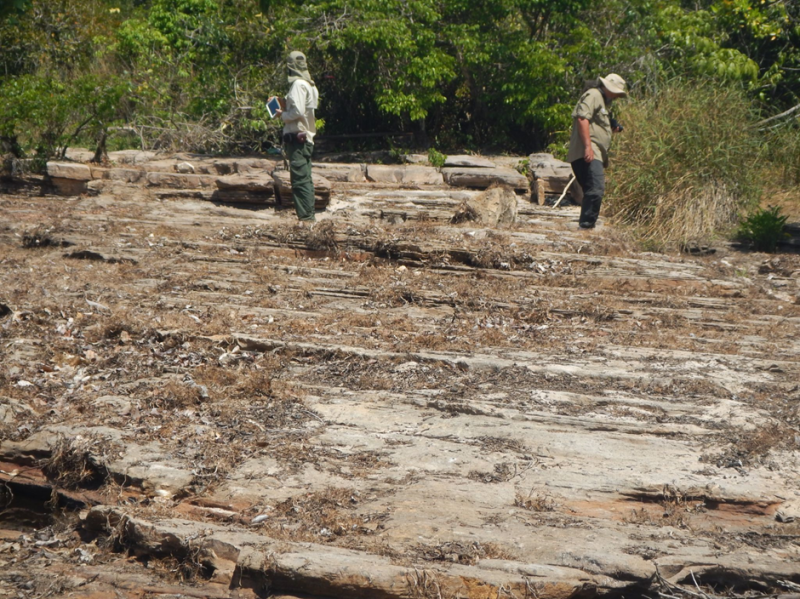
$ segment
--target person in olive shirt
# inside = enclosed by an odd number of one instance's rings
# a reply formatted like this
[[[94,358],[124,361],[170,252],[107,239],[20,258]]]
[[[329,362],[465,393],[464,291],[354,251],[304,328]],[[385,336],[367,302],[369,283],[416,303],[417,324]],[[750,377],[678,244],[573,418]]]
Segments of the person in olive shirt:
[[[612,119],[609,109],[614,98],[627,96],[626,83],[623,78],[616,74],[611,74],[606,77],[600,77],[597,84],[584,92],[573,111],[573,125],[567,161],[571,163],[575,178],[583,190],[583,197],[579,222],[581,228],[594,228],[599,214],[605,187],[604,170],[608,165],[608,154],[611,144],[612,132],[618,132],[623,129]]]
[[[315,222],[315,199],[311,165],[316,129],[315,111],[318,107],[319,95],[316,86],[309,73],[305,55],[296,51],[290,53],[287,60],[289,91],[285,99],[281,103],[284,109],[276,111],[276,116],[280,116],[284,124],[283,131],[284,149],[289,162],[292,188],[292,198],[298,218],[301,222]]]

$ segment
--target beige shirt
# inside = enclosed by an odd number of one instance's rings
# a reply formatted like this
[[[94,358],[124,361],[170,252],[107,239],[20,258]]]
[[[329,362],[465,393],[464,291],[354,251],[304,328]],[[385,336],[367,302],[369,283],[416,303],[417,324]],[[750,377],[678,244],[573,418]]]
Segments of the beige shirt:
[[[304,131],[308,133],[308,142],[313,143],[316,131],[315,110],[318,106],[319,97],[317,88],[304,80],[298,79],[292,83],[290,90],[286,97],[286,110],[282,112],[281,118],[284,123],[283,133],[293,133]]]
[[[583,159],[585,152],[584,145],[579,135],[577,117],[583,118],[589,121],[589,132],[595,159],[601,159],[604,166],[608,166],[608,153],[611,146],[612,132],[609,113],[606,100],[599,88],[591,88],[583,94],[572,113],[573,124],[567,161],[572,162],[579,159]]]

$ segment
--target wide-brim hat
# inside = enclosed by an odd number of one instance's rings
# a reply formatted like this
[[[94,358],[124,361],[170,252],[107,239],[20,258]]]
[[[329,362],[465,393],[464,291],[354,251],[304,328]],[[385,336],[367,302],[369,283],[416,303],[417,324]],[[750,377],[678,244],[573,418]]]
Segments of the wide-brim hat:
[[[624,79],[619,75],[612,73],[605,77],[600,77],[599,79],[603,86],[610,92],[624,96],[627,96],[627,85]]]
[[[314,86],[314,82],[309,73],[305,55],[301,52],[292,50],[287,59],[288,80],[291,85],[296,79],[302,79]]]

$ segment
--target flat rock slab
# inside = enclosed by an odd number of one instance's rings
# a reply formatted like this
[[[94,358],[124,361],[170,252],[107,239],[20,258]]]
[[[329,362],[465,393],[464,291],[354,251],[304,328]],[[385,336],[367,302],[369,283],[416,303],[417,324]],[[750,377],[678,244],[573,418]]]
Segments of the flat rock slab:
[[[78,429],[67,426],[53,426],[38,432],[23,441],[18,442],[6,441],[0,444],[0,456],[12,460],[19,459],[24,456],[49,456],[60,439],[78,439],[91,440],[86,446],[106,467],[110,475],[125,485],[135,485],[141,488],[163,496],[171,495],[189,485],[193,479],[192,470],[174,459],[169,450],[157,441],[141,444],[135,442],[134,435],[129,431],[104,426],[82,427]],[[109,444],[113,449],[108,450],[113,456],[107,455],[101,458],[103,444]],[[111,408],[118,411],[119,399]]]
[[[67,162],[52,162],[47,162],[46,168],[48,176],[55,179],[69,179],[75,181],[88,181],[92,179],[92,172],[89,166],[82,164]]]
[[[217,189],[209,197],[204,194],[204,199],[208,199],[213,202],[232,204],[265,205],[274,203],[275,196],[272,190],[268,192],[257,192],[230,190],[221,190]]]
[[[145,178],[149,186],[154,187],[164,187],[176,189],[197,189],[216,186],[217,177],[207,175],[183,174],[163,172],[148,172]]]
[[[56,177],[52,177],[50,181],[57,194],[63,196],[76,196],[85,194],[89,189],[89,185],[93,183],[92,181],[84,181],[67,178]]]
[[[429,160],[427,154],[406,154],[401,157],[403,161],[409,164],[422,165],[429,165]]]
[[[487,188],[494,184],[503,184],[518,190],[528,190],[529,184],[528,178],[513,169],[493,168],[452,167],[441,169],[445,182],[452,186],[461,187]]]
[[[312,172],[316,172],[331,181],[360,183],[366,180],[365,175],[366,165],[360,164],[338,163],[329,163],[321,162],[319,163],[314,163],[312,167]]]
[[[121,151],[108,152],[108,156],[112,163],[132,165],[137,165],[146,163],[154,159],[157,155],[155,152],[138,150],[123,150]]]
[[[367,179],[374,182],[419,185],[441,185],[444,181],[441,173],[436,169],[431,167],[412,165],[407,166],[403,165],[367,165]]]
[[[250,174],[248,175],[234,175],[218,178],[216,182],[218,190],[214,191],[210,199],[216,202],[239,204],[263,205],[272,202],[275,196],[274,187],[274,180],[271,174]]]
[[[776,580],[797,581],[798,448],[795,423],[800,361],[800,306],[792,304],[800,258],[720,250],[716,257],[650,253],[623,246],[609,230],[577,231],[577,211],[543,209],[515,197],[526,216],[509,229],[449,221],[461,203],[507,190],[360,182],[334,182],[333,208],[315,228],[298,227],[291,210],[248,210],[207,202],[216,194],[251,197],[235,159],[227,159],[204,174],[209,158],[187,154],[158,159],[167,169],[186,161],[214,183],[206,189],[169,189],[108,185],[109,192],[65,202],[43,195],[4,196],[0,252],[13,268],[1,269],[0,482],[18,490],[38,471],[37,493],[49,498],[46,461],[57,457],[73,475],[86,463],[103,464],[113,480],[96,492],[86,486],[83,505],[108,504],[90,518],[101,532],[150,562],[146,572],[161,570],[160,556],[203,567],[229,596],[267,587],[331,597],[469,597],[530,596],[559,598],[648,594],[655,568],[672,581],[729,588],[777,589]],[[78,570],[76,548],[98,556],[92,567],[115,573],[102,546],[74,539],[68,545],[35,549],[55,568]],[[106,179],[149,171],[145,164],[95,171]],[[218,189],[218,180],[229,177],[233,188]],[[74,441],[70,457],[60,438]]]
[[[495,168],[498,166],[493,161],[483,157],[468,155],[455,155],[447,157],[444,163],[444,167],[463,167],[486,168]]]
[[[160,495],[171,495],[187,487],[194,478],[192,471],[183,465],[177,465],[173,455],[158,442],[152,442],[142,445],[137,444],[127,441],[124,451],[119,459],[108,462],[107,467],[117,480],[140,486],[143,490]]]
[[[111,181],[116,181],[124,183],[139,183],[146,177],[146,173],[143,169],[131,168],[124,168],[118,167],[112,168],[92,167],[92,175],[94,179],[107,179]]]
[[[543,153],[531,154],[529,157],[529,167],[534,179],[543,181],[544,191],[547,193],[561,193],[569,182],[573,175],[572,167],[569,163],[556,159],[551,154]]]
[[[278,591],[303,592],[315,596],[369,599],[404,599],[427,596],[418,593],[434,590],[441,596],[480,599],[499,596],[503,592],[524,594],[534,578],[538,597],[549,599],[568,599],[584,589],[615,588],[627,586],[576,568],[498,560],[484,560],[472,566],[442,563],[437,565],[398,565],[388,558],[353,550],[319,544],[278,541],[259,534],[257,529],[246,530],[171,518],[154,523],[134,518],[121,509],[99,507],[91,509],[86,518],[86,528],[95,535],[109,535],[120,529],[132,549],[143,554],[163,553],[179,556],[190,550],[207,563],[230,562],[231,586],[235,588],[245,581]]]
[[[178,169],[178,165],[182,163],[182,161],[169,158],[159,157],[158,159],[149,161],[143,165],[146,171],[150,172],[167,173],[179,173]],[[185,173],[189,175],[194,173]],[[199,174],[198,172],[193,174]]]
[[[221,191],[240,191],[258,194],[264,194],[271,195],[274,191],[274,180],[272,176],[267,174],[260,175],[256,174],[251,174],[247,175],[234,175],[218,178],[216,181],[217,188]]]
[[[71,161],[78,162],[89,162],[94,158],[95,152],[85,148],[68,148],[65,154],[65,158]]]
[[[216,170],[219,174],[226,174],[226,168],[230,168],[230,172],[242,174],[253,173],[271,174],[279,164],[279,160],[267,158],[238,158],[236,159],[215,159],[214,162]]]
[[[173,171],[187,173],[218,175],[226,176],[236,174],[271,174],[276,167],[277,161],[263,158],[248,157],[238,158],[220,158],[208,156],[178,153],[167,160],[159,161],[169,172]]]
[[[458,221],[461,217],[465,220],[474,220],[488,227],[507,226],[515,222],[517,214],[517,195],[507,187],[494,187],[467,201],[465,205],[461,207],[454,217],[454,221]]]

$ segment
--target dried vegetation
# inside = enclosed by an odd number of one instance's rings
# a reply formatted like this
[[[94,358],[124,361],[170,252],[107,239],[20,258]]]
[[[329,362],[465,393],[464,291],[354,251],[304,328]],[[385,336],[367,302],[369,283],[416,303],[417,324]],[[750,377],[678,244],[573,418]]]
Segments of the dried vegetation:
[[[58,437],[53,446],[49,457],[41,460],[40,465],[44,473],[59,486],[69,489],[90,486],[99,486],[103,484],[109,475],[105,464],[108,455],[114,451],[114,444],[103,438],[86,438],[80,436],[69,438],[62,436]]]
[[[354,535],[360,536],[373,534],[387,514],[358,514],[358,509],[361,499],[358,493],[345,488],[328,488],[316,492],[295,496],[274,506],[263,525],[269,535],[275,538],[295,541],[330,542],[342,537]]]
[[[796,255],[765,261],[745,255],[686,257],[637,253],[612,234],[601,233],[589,244],[570,238],[548,244],[530,243],[514,229],[478,240],[433,221],[394,225],[321,222],[309,232],[281,219],[266,226],[231,217],[224,225],[207,218],[200,225],[153,224],[135,203],[118,205],[113,219],[71,202],[59,212],[38,199],[36,221],[16,226],[41,242],[22,242],[10,230],[0,231],[5,254],[0,259],[0,341],[0,435],[19,442],[53,426],[104,426],[124,431],[130,444],[155,445],[194,477],[183,493],[163,501],[149,496],[134,505],[143,514],[168,515],[181,501],[213,495],[215,490],[248,484],[241,467],[268,461],[278,482],[312,471],[325,481],[323,488],[292,490],[291,497],[258,505],[231,505],[223,512],[266,516],[256,529],[279,539],[331,544],[374,551],[398,561],[473,564],[482,559],[512,559],[511,552],[498,544],[446,541],[387,548],[383,532],[391,519],[388,510],[372,510],[379,486],[389,493],[426,483],[427,471],[403,469],[393,454],[416,444],[418,431],[445,418],[465,423],[459,438],[429,438],[481,456],[483,465],[454,473],[489,495],[557,465],[533,449],[539,441],[469,428],[468,423],[546,422],[557,431],[573,425],[624,435],[635,426],[706,448],[701,473],[771,467],[781,453],[794,451],[800,424],[797,407],[796,336],[800,307],[791,301],[800,261]],[[69,488],[131,484],[109,479],[108,460],[124,450],[97,437],[61,438],[41,466],[55,484]],[[333,445],[324,433],[347,428],[335,415],[382,401],[399,410],[414,410],[407,428],[387,430],[381,448]],[[570,503],[537,487],[507,498],[528,526],[589,527],[578,515],[566,515]],[[686,498],[667,493],[627,516],[629,526],[689,528],[697,506]],[[136,261],[66,260],[58,244],[71,238],[94,242],[92,252]],[[759,425],[748,428],[705,411],[724,402],[759,415]],[[191,553],[165,567],[182,579],[202,575],[202,559]],[[409,584],[410,597],[429,597],[441,591],[434,577],[419,571]],[[637,555],[655,555],[649,542],[634,546]],[[58,221],[64,229],[38,224]]]

